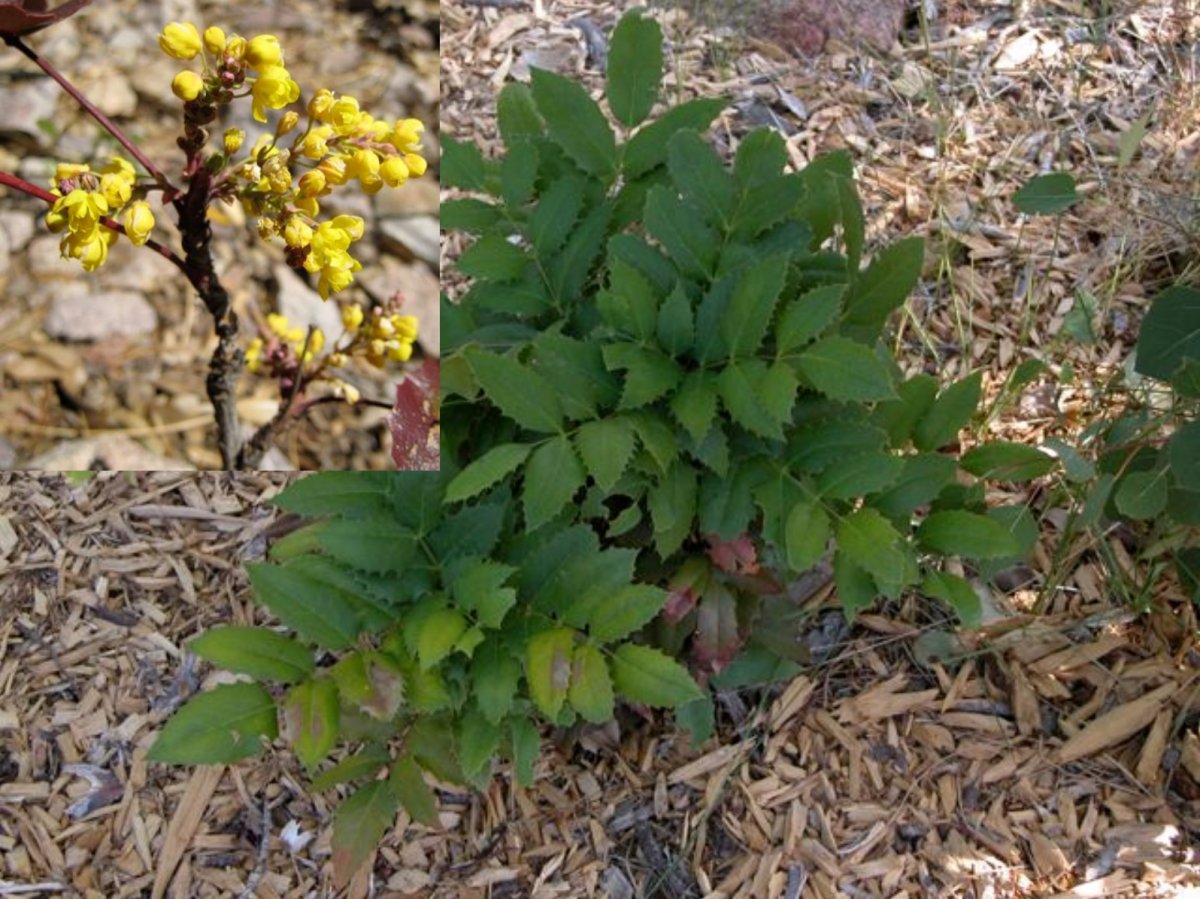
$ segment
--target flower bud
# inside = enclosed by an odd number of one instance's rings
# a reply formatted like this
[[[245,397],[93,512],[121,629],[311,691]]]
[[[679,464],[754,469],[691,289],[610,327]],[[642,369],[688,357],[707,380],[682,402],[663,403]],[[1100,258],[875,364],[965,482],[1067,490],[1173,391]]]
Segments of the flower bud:
[[[159,44],[164,53],[174,58],[186,60],[195,58],[201,50],[202,42],[199,32],[193,24],[186,22],[173,22],[166,26],[158,39]]]
[[[380,166],[379,174],[385,183],[390,187],[397,187],[405,183],[409,176],[409,169],[404,160],[394,156],[386,159]]]
[[[342,367],[346,365],[348,361],[348,358],[346,354],[341,352],[335,352],[330,355],[328,359],[329,365],[332,367]]]
[[[299,114],[293,110],[288,110],[281,118],[276,127],[275,134],[277,138],[284,136],[296,128],[299,121]]]
[[[136,201],[125,210],[123,223],[128,237],[134,245],[140,246],[146,243],[155,224],[155,219],[149,204],[144,201]]]
[[[413,153],[404,154],[403,160],[413,177],[418,177],[424,174],[427,168],[426,160],[422,157]]]
[[[361,398],[361,393],[355,386],[345,382],[338,382],[335,388],[335,394],[350,404],[356,404]]]
[[[313,234],[312,228],[298,216],[291,216],[284,226],[283,235],[285,242],[289,247],[297,248],[311,246]]]
[[[226,41],[226,36],[224,32],[221,28],[212,25],[203,32],[203,42],[207,51],[214,56],[218,57],[224,52]]]
[[[172,81],[172,91],[177,97],[186,102],[194,100],[199,96],[205,86],[201,76],[189,70],[185,70],[178,73]]]
[[[302,197],[310,198],[318,196],[322,194],[326,187],[326,182],[324,173],[318,170],[312,170],[302,175],[299,180],[298,185],[299,192]]]
[[[257,70],[271,66],[278,66],[283,64],[283,56],[278,38],[273,35],[257,35],[246,44],[244,59],[249,66]]]
[[[342,309],[342,319],[344,327],[349,331],[355,331],[360,327],[364,319],[364,312],[360,304],[355,303]]]
[[[246,137],[245,131],[237,128],[228,128],[224,134],[224,149],[227,155],[231,156],[237,152],[241,147]]]
[[[324,121],[328,113],[332,108],[335,102],[333,93],[327,89],[320,89],[310,100],[307,107],[308,114],[319,121]]]
[[[243,37],[235,34],[230,37],[227,41],[224,50],[226,58],[231,60],[236,63],[242,61],[246,51],[247,43]]]

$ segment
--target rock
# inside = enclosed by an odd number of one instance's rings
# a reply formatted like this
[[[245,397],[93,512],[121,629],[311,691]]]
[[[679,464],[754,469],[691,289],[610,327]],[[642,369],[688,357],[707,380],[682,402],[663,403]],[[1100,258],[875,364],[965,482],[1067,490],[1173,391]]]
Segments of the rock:
[[[0,210],[0,232],[4,232],[7,236],[9,249],[13,252],[18,252],[26,248],[34,233],[34,213],[16,210]]]
[[[110,65],[90,67],[79,74],[79,82],[87,85],[87,97],[103,113],[113,118],[133,116],[137,108],[137,96],[127,77]],[[122,148],[118,151],[123,155],[128,156],[127,152]]]
[[[27,258],[30,271],[36,279],[43,282],[54,281],[61,279],[78,281],[82,270],[80,265],[76,260],[63,259],[60,252],[58,236],[43,233],[33,238],[28,247]]]
[[[13,470],[16,458],[16,449],[9,441],[0,436],[0,470]]]
[[[331,343],[343,330],[338,304],[332,300],[324,301],[315,290],[308,287],[288,265],[280,263],[273,266],[272,273],[278,285],[278,293],[276,298],[277,310],[286,317],[291,325],[306,328],[310,325],[318,326],[324,331],[327,343]]]
[[[50,337],[70,341],[95,341],[115,336],[134,336],[153,333],[157,326],[157,314],[142,294],[126,290],[95,292],[85,289],[56,291],[49,311],[43,323],[43,329]]]
[[[32,458],[22,468],[28,470],[53,471],[83,471],[95,469],[118,471],[156,471],[195,470],[194,466],[180,460],[159,455],[148,450],[125,435],[113,434],[95,438],[66,441]]]
[[[4,101],[0,106],[0,133],[16,133],[30,136],[41,146],[47,145],[50,138],[38,127],[38,121],[54,120],[59,96],[59,87],[47,77],[31,81],[19,82],[14,87],[6,87]]]
[[[404,259],[415,257],[437,268],[439,264],[440,240],[440,226],[437,217],[421,215],[422,216],[391,217],[382,220],[379,227],[381,243],[385,250]]]
[[[898,38],[904,19],[906,0],[777,0],[764,6],[753,19],[752,31],[758,36],[770,40],[793,53],[808,57],[819,55],[828,40],[835,40],[853,46],[866,46],[880,52],[889,51]]]
[[[440,188],[436,179],[428,175],[415,179],[411,179],[399,188],[385,188],[375,195],[374,200],[379,217],[408,216],[420,214],[437,215],[440,204]]]

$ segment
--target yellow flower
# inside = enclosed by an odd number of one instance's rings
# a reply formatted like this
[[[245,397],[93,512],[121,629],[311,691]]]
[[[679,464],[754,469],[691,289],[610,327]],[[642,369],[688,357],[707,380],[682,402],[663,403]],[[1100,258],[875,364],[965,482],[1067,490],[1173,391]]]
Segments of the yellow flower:
[[[100,191],[104,196],[110,208],[120,208],[130,201],[132,193],[132,181],[124,176],[115,173],[109,172],[101,175]]]
[[[246,136],[245,131],[237,128],[230,128],[225,131],[223,141],[225,153],[230,156],[236,153],[242,146]]]
[[[357,403],[361,398],[361,393],[355,386],[343,381],[339,380],[334,383],[334,395],[344,400],[348,403],[353,404]]]
[[[341,157],[332,156],[323,160],[317,167],[317,171],[320,171],[329,185],[339,186],[345,183],[347,177],[346,168],[346,161]]]
[[[286,244],[290,247],[297,248],[310,246],[313,235],[313,229],[298,216],[292,216],[287,221],[283,230],[283,236]]]
[[[360,304],[355,303],[342,309],[342,319],[344,327],[349,331],[355,331],[360,327],[364,319],[364,311]]]
[[[404,155],[403,160],[413,177],[418,177],[424,174],[427,168],[426,160],[422,157],[414,153],[409,153]]]
[[[245,54],[247,46],[246,40],[241,36],[234,34],[228,38],[224,51],[225,55],[237,61],[242,60]]]
[[[90,232],[96,229],[100,218],[109,212],[109,204],[102,193],[88,191],[81,188],[77,188],[59,199],[52,207],[52,211],[66,214],[71,232]]]
[[[116,233],[107,229],[95,228],[90,232],[70,231],[60,244],[60,251],[64,258],[74,258],[79,260],[86,271],[94,271],[106,261],[109,248],[116,238]]]
[[[333,107],[335,102],[333,93],[327,89],[319,89],[310,100],[307,107],[308,114],[314,119],[324,122],[328,114]]]
[[[333,129],[327,125],[321,125],[311,129],[298,140],[294,146],[299,153],[310,159],[319,160],[325,157],[329,152],[327,144],[328,139],[333,136]]]
[[[277,65],[269,65],[262,69],[252,88],[252,113],[255,120],[261,123],[266,123],[265,109],[280,109],[296,101],[299,96],[299,85],[291,79],[289,72],[284,67]]]
[[[283,58],[279,39],[273,35],[265,34],[254,37],[247,43],[244,58],[246,62],[252,69],[259,70],[274,66],[282,66]]]
[[[391,187],[397,187],[404,184],[409,176],[409,169],[404,160],[399,157],[389,157],[380,166],[379,174],[387,185]]]
[[[173,22],[166,26],[158,39],[160,47],[166,54],[174,58],[186,60],[195,58],[201,50],[202,42],[200,35],[193,24],[186,22]]]
[[[247,370],[253,373],[257,373],[261,366],[261,357],[264,346],[263,340],[256,336],[250,343],[245,352],[245,361]]]
[[[303,356],[302,362],[307,363],[311,361],[313,357],[320,353],[325,344],[325,337],[323,331],[318,327],[314,327],[308,339],[308,347]],[[301,341],[301,346],[303,345],[303,341]]]
[[[62,163],[58,163],[55,169],[55,173],[51,185],[56,187],[66,180],[74,178],[91,170],[89,164]]]
[[[411,342],[396,340],[390,340],[385,343],[387,357],[390,361],[397,362],[406,362],[411,358],[413,346]]]
[[[172,92],[180,99],[186,102],[195,100],[204,89],[204,82],[201,76],[189,70],[185,70],[178,73],[172,81]]]
[[[277,138],[282,137],[295,129],[299,121],[299,114],[293,110],[288,110],[281,118],[276,127],[275,134]]]
[[[299,196],[309,198],[316,197],[322,195],[326,189],[326,182],[324,173],[319,170],[312,170],[301,176],[298,183]]]
[[[425,126],[420,120],[413,118],[397,120],[392,134],[391,143],[402,153],[420,149],[420,140]]]
[[[155,224],[155,219],[149,204],[144,201],[136,201],[125,210],[123,223],[126,229],[126,234],[134,245],[140,246],[146,243]]]
[[[203,36],[203,42],[205,47],[209,53],[215,56],[220,56],[224,51],[226,43],[226,36],[223,30],[216,26],[211,26],[204,31]]]
[[[346,162],[346,177],[359,179],[365,185],[371,181],[379,180],[380,160],[378,154],[367,148],[358,148]]]
[[[397,315],[392,315],[390,319],[395,329],[397,334],[401,339],[411,343],[416,340],[418,332],[418,321],[416,316],[408,315]]]
[[[343,96],[336,101],[328,114],[328,121],[338,135],[343,136],[352,135],[356,130],[362,115],[358,100],[352,96]]]

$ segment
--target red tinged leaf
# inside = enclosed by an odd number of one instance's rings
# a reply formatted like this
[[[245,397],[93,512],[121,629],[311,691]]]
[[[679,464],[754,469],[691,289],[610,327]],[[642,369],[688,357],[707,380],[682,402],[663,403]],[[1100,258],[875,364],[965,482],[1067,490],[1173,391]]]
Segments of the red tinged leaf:
[[[721,584],[713,583],[701,598],[697,608],[697,621],[693,644],[693,655],[699,666],[704,670],[718,673],[734,658],[745,642],[739,630],[737,600],[734,594]]]
[[[668,595],[662,611],[663,616],[666,621],[672,624],[679,623],[695,606],[699,595],[690,587],[685,587],[679,589],[671,590]]]
[[[46,10],[47,3],[43,0],[0,0],[0,37],[17,37],[32,33],[67,18],[85,6],[90,4],[93,0],[69,0],[51,11]]]
[[[409,372],[398,386],[394,408],[388,417],[388,425],[393,437],[393,460],[399,470],[414,471],[436,471],[440,469],[440,364],[438,359],[427,357],[415,371]]]
[[[675,624],[682,620],[695,606],[700,594],[707,587],[709,571],[708,565],[702,558],[692,557],[686,561],[668,582],[668,595],[662,611],[663,617],[668,623]]]
[[[709,548],[708,555],[717,567],[731,574],[756,574],[759,569],[755,547],[749,536],[744,534],[728,542],[714,535],[708,535]]]

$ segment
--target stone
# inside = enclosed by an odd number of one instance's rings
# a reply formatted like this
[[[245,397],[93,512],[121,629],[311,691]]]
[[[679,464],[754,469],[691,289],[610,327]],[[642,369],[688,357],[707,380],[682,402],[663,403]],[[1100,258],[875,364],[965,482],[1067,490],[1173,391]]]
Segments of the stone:
[[[276,302],[278,312],[285,316],[292,326],[306,328],[311,324],[324,330],[327,344],[331,344],[343,330],[338,304],[332,300],[323,300],[317,292],[305,284],[294,271],[285,264],[280,263],[273,266],[272,273],[278,287]]]
[[[57,236],[49,234],[35,236],[28,245],[27,258],[30,271],[37,281],[48,282],[60,280],[78,280],[82,270],[80,265],[77,261],[62,258],[59,245],[60,241]]]
[[[381,220],[379,228],[381,242],[384,250],[402,258],[415,257],[437,268],[439,264],[440,244],[440,225],[437,217],[423,216],[392,217]]]
[[[407,216],[421,214],[438,215],[440,203],[440,188],[437,180],[427,175],[407,181],[404,185],[398,188],[385,188],[375,195],[374,200],[376,211],[380,217]]]
[[[14,252],[18,252],[24,249],[32,238],[35,228],[33,213],[17,210],[0,210],[0,230],[7,236],[9,249]]]
[[[906,0],[773,0],[762,3],[763,7],[753,19],[751,29],[756,35],[771,41],[791,52],[806,57],[814,57],[822,51],[829,39],[853,46],[864,46],[879,52],[889,51],[898,38],[904,19]]]
[[[13,470],[15,463],[17,454],[15,448],[11,442],[0,436],[0,470]]]
[[[49,138],[38,126],[39,121],[54,120],[60,91],[57,85],[48,77],[24,82],[18,82],[16,86],[6,87],[4,93],[4,101],[0,106],[0,134],[21,134],[33,137],[40,147],[49,144]]]
[[[95,292],[85,289],[73,290],[64,288],[55,291],[51,306],[43,323],[43,329],[50,337],[70,341],[96,341],[115,336],[130,337],[153,333],[157,326],[157,316],[154,309],[142,294],[126,290]]]

